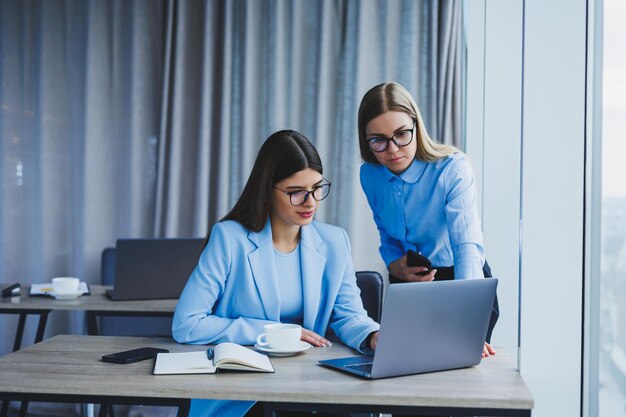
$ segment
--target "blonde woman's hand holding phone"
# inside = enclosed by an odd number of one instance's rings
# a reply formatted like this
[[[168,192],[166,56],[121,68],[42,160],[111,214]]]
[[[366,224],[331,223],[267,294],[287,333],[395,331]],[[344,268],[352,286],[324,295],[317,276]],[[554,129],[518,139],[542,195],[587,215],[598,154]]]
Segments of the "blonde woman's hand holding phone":
[[[423,266],[407,266],[407,255],[405,255],[390,263],[388,269],[392,275],[402,280],[409,282],[422,282],[433,281],[437,270],[435,269],[430,270],[426,275],[421,275],[429,269]]]

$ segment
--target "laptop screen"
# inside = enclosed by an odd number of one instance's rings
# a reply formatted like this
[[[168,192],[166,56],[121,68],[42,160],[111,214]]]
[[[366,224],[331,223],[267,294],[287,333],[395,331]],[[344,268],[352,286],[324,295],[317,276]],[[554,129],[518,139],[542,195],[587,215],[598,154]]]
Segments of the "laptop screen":
[[[112,298],[120,300],[143,299],[178,298],[197,262],[202,249],[203,238],[187,238],[163,239],[118,239],[116,244],[115,277],[115,286]]]
[[[321,361],[323,365],[372,378],[380,378],[474,366],[480,362],[497,284],[497,278],[445,281],[435,282],[392,284],[387,289],[377,345],[374,357],[362,356]],[[371,372],[362,365],[366,363],[371,363]]]
[[[388,289],[381,322],[381,327],[372,374],[382,376],[405,372],[409,373],[424,372],[473,366],[480,362],[498,279],[475,279],[420,283],[393,284]],[[396,359],[403,358],[402,362]]]

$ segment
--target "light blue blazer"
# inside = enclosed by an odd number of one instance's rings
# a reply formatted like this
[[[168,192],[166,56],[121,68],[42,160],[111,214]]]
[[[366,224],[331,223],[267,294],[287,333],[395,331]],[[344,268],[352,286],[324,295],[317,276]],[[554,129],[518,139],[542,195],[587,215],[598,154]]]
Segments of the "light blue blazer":
[[[249,230],[236,221],[221,221],[212,228],[209,241],[187,283],[182,293],[174,314],[172,330],[174,339],[181,343],[210,344],[228,341],[246,345],[254,344],[264,325],[280,321],[280,299],[272,240],[271,225],[269,219],[263,230],[257,233]],[[369,318],[363,307],[355,276],[348,237],[344,230],[338,227],[314,221],[312,224],[301,228],[301,252],[304,312],[303,327],[324,336],[329,325],[340,339],[347,345],[357,350],[370,333],[379,329],[379,325]],[[205,401],[193,400],[189,416],[227,415],[241,416],[252,406],[253,402],[229,401]]]

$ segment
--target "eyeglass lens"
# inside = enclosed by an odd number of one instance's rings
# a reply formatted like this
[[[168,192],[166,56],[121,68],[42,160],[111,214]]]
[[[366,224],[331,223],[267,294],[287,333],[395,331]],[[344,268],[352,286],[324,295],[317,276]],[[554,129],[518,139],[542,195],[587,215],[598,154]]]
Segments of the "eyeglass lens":
[[[290,197],[291,204],[296,206],[304,204],[309,195],[310,194],[315,200],[320,201],[327,197],[329,193],[330,188],[330,184],[323,184],[310,191],[305,191],[305,190],[289,193]]]
[[[399,147],[403,147],[408,145],[412,141],[413,133],[413,129],[409,130],[404,130],[396,132],[391,138],[379,137],[375,137],[368,140],[369,145],[370,149],[376,152],[381,152],[387,149],[390,141],[392,141]]]

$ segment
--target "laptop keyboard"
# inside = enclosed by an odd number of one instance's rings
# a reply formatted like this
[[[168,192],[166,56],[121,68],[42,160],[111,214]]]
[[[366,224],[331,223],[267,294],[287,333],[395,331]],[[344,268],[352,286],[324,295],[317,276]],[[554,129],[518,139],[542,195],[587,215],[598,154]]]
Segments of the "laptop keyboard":
[[[364,364],[360,364],[346,365],[345,368],[347,368],[355,370],[366,373],[371,373],[372,367],[372,363],[362,363]]]

